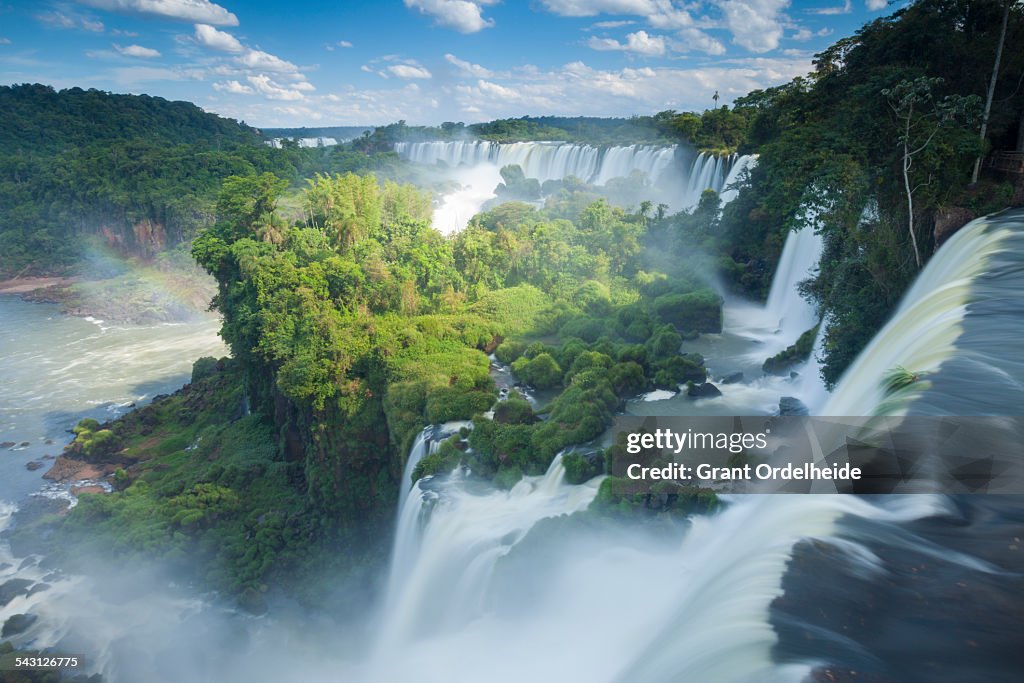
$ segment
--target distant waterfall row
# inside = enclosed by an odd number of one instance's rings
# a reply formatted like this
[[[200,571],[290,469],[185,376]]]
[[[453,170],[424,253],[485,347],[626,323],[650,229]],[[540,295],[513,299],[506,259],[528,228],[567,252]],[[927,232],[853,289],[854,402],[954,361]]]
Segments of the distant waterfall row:
[[[703,191],[709,188],[721,192],[739,171],[749,167],[753,157],[735,155],[719,156],[701,153],[692,158],[679,146],[638,145],[601,147],[584,144],[545,142],[500,143],[484,141],[456,141],[452,142],[403,142],[395,144],[395,151],[404,159],[417,164],[434,165],[442,162],[450,168],[479,166],[486,164],[494,166],[519,165],[527,177],[537,179],[541,182],[574,176],[592,184],[603,185],[613,178],[628,177],[635,171],[641,171],[649,177],[652,184],[658,184],[671,171],[682,172],[683,196],[677,204],[684,207],[695,205]]]

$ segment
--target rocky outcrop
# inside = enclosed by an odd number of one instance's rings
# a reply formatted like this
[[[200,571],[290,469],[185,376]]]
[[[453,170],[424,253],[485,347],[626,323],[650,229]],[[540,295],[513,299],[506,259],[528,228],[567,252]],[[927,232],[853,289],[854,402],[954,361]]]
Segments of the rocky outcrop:
[[[935,217],[933,232],[933,237],[936,250],[950,237],[961,228],[976,217],[972,210],[962,207],[954,207],[937,213]]]
[[[710,398],[722,396],[722,392],[713,384],[709,382],[707,382],[700,384],[694,384],[689,387],[687,391],[687,396],[692,399],[705,398]]]

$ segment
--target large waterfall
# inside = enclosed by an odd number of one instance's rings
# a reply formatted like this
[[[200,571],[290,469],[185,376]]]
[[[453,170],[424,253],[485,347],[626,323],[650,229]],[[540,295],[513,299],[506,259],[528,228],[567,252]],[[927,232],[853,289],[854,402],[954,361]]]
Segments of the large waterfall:
[[[712,189],[721,192],[729,179],[734,180],[742,169],[749,167],[753,157],[735,155],[723,156],[691,153],[678,146],[635,145],[600,147],[585,144],[550,142],[501,143],[484,141],[452,141],[448,142],[397,142],[394,149],[400,157],[413,163],[430,166],[443,166],[444,172],[461,185],[460,189],[446,196],[435,213],[434,226],[446,234],[461,229],[494,193],[495,187],[501,182],[500,169],[508,165],[519,165],[526,176],[542,182],[573,177],[601,187],[616,178],[628,178],[639,171],[650,185],[649,196],[635,197],[636,203],[646,198],[662,202],[676,210],[694,207],[705,189]],[[730,201],[735,195],[731,192],[723,201]]]
[[[645,529],[592,528],[562,516],[587,507],[595,493],[598,480],[574,487],[565,483],[559,458],[544,476],[525,479],[508,492],[494,490],[459,471],[413,484],[402,506],[388,599],[381,620],[376,651],[360,672],[368,680],[473,681],[574,680],[657,683],[682,680],[730,681],[804,681],[817,657],[784,664],[777,663],[778,635],[768,619],[796,542],[815,537],[867,576],[877,575],[881,562],[841,520],[862,520],[905,549],[959,565],[963,571],[991,572],[989,565],[943,549],[904,530],[907,521],[950,512],[942,497],[921,495],[869,501],[844,495],[740,496],[721,513],[695,519],[676,543],[649,536]],[[928,373],[930,382],[907,399],[919,413],[973,414],[995,413],[992,395],[1011,396],[1002,413],[1021,405],[1024,364],[1005,358],[1024,330],[1024,211],[976,221],[951,238],[925,267],[890,322],[866,348],[827,403],[824,415],[869,415],[892,407],[881,391],[881,375],[896,365]],[[799,272],[783,276],[791,287],[813,261],[811,248],[791,248],[797,255],[779,265]]]

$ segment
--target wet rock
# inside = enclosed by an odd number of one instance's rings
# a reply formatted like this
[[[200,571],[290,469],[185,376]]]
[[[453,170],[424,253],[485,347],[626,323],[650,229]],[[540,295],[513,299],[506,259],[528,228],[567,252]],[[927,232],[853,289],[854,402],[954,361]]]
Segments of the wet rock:
[[[48,590],[51,588],[50,584],[42,582],[36,584],[28,591],[27,596],[31,596]]]
[[[20,614],[15,614],[6,620],[0,632],[0,637],[10,637],[22,633],[28,629],[37,619],[36,615]]]
[[[809,415],[809,411],[806,405],[796,397],[783,396],[779,402],[779,414],[782,416],[805,416]]]
[[[23,441],[18,444],[18,448],[25,448],[30,447],[31,443],[27,441]]]
[[[687,396],[694,399],[701,398],[711,398],[721,396],[722,392],[713,384],[709,382],[707,382],[700,384],[694,384],[689,387],[687,391]]]
[[[39,461],[31,461],[25,464],[26,469],[30,471],[34,471],[40,469],[44,466],[44,463]]]
[[[0,586],[0,607],[6,606],[12,600],[19,596],[28,594],[28,590],[33,582],[31,580],[15,578],[9,580]]]
[[[734,372],[722,378],[721,381],[722,384],[733,384],[742,382],[744,379],[744,372]]]
[[[13,447],[17,444],[16,443],[12,441],[3,441],[5,442],[0,442],[0,448],[8,449]]]
[[[937,249],[950,237],[961,228],[976,217],[972,210],[962,207],[952,207],[946,210],[938,212],[935,217],[933,233],[935,248]]]

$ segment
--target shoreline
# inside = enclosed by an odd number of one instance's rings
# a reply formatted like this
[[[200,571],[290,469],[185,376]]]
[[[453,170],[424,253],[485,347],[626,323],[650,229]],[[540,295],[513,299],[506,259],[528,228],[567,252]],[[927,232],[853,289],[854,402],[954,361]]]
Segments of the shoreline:
[[[4,280],[0,280],[0,295],[20,295],[31,294],[56,287],[68,286],[79,282],[81,278],[70,276],[34,276],[30,277],[17,277]]]

